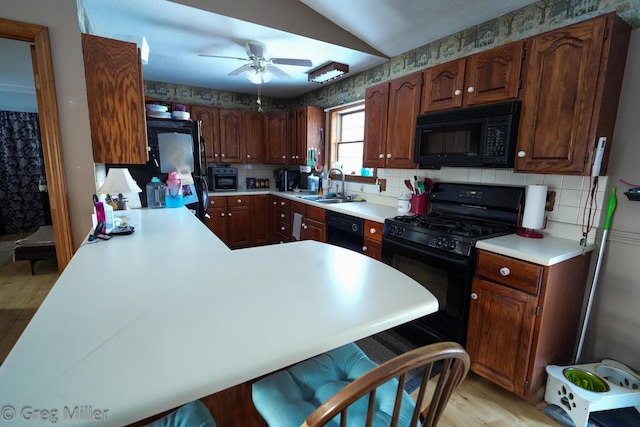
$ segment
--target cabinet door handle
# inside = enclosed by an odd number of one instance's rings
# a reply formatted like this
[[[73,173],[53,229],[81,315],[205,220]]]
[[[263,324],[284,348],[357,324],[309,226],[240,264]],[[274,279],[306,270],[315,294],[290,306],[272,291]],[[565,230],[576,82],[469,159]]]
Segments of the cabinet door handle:
[[[454,95],[459,96],[461,95],[462,91],[458,89],[457,89],[454,91]]]
[[[363,252],[366,252],[368,248],[366,247],[368,246],[363,246],[362,248]]]
[[[242,203],[242,200],[241,199],[237,199],[237,203],[240,204]]]
[[[273,205],[277,205],[277,201],[276,203],[274,200]]]
[[[391,158],[392,156],[392,155],[390,152],[388,155],[387,153],[387,158]]]
[[[281,230],[284,231],[285,231],[285,227],[281,227]]]
[[[229,217],[233,215],[232,214],[231,212],[229,213],[228,214]]]
[[[509,268],[507,267],[501,267],[499,271],[502,276],[506,276],[510,275],[511,272]]]
[[[281,214],[281,218],[284,218],[285,216],[285,214]]]
[[[473,292],[475,293],[471,293],[471,299],[476,300],[478,299],[478,297],[477,293]]]
[[[524,151],[519,151],[517,154],[519,158],[524,158],[526,156],[526,152]]]
[[[379,156],[380,159],[384,158],[384,154],[382,153],[380,153]]]
[[[371,228],[370,230],[370,234],[376,234],[376,230],[375,228]]]
[[[469,88],[468,86],[467,92],[469,93],[473,93],[475,90],[475,88],[471,86]]]
[[[248,153],[246,157],[249,158],[252,156],[249,154]]]
[[[225,157],[225,154],[221,154],[221,157]]]
[[[221,213],[221,216],[224,217],[225,215],[225,213]]]

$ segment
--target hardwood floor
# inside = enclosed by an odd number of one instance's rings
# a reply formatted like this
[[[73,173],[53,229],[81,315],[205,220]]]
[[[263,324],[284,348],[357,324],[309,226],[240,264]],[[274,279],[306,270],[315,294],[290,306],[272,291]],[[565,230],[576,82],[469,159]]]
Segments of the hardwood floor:
[[[456,390],[447,407],[439,426],[445,427],[491,426],[500,427],[521,426],[525,427],[562,426],[548,417],[537,408],[478,376],[471,372],[462,385]],[[59,275],[54,261],[40,261],[36,266],[36,275],[31,275],[28,261],[19,261],[6,264],[0,268],[0,362],[4,360],[57,279]]]
[[[29,261],[10,262],[0,268],[0,362],[4,361],[9,352],[22,333],[55,282],[59,275],[55,260],[38,261],[35,267],[37,275],[31,275]]]

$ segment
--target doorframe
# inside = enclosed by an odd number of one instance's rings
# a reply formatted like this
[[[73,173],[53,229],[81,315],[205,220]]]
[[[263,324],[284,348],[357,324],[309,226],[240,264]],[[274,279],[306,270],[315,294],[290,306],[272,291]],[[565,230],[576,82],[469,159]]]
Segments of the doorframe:
[[[59,272],[63,271],[74,254],[72,238],[63,155],[52,60],[48,27],[4,19],[0,18],[0,37],[27,42],[33,45],[32,55],[37,102],[45,167],[49,194],[57,260]]]

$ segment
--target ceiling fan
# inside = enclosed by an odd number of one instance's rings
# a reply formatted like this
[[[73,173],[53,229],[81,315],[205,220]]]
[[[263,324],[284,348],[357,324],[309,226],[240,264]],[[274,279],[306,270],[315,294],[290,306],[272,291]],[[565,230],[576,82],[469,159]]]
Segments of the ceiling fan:
[[[244,61],[248,61],[248,63],[232,71],[227,75],[233,76],[245,73],[249,80],[257,84],[266,83],[274,76],[282,78],[290,78],[289,74],[274,65],[274,64],[312,67],[312,62],[307,59],[279,58],[270,58],[266,57],[266,47],[263,43],[252,40],[246,43],[246,50],[248,58],[201,54],[198,56],[215,58],[234,59]]]

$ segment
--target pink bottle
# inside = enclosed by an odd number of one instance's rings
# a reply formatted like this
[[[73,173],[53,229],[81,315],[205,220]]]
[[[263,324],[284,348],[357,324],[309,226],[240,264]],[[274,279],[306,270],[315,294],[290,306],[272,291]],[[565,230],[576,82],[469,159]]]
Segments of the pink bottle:
[[[168,178],[166,182],[167,186],[167,196],[165,202],[165,206],[168,208],[180,207],[184,206],[183,198],[182,194],[181,181],[179,177],[177,172],[170,172]]]

